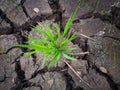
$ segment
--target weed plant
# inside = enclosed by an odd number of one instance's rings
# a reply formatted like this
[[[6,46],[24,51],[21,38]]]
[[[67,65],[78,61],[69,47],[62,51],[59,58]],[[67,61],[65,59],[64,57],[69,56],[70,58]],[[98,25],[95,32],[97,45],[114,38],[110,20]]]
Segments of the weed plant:
[[[49,62],[48,67],[49,69],[52,66],[56,66],[58,61],[62,56],[66,58],[68,60],[76,60],[75,58],[71,56],[72,52],[75,48],[69,47],[68,46],[69,43],[76,38],[76,35],[75,34],[71,35],[71,33],[70,28],[75,17],[77,13],[78,9],[78,7],[77,7],[71,16],[68,20],[66,24],[63,32],[60,31],[60,26],[58,24],[54,23],[53,22],[51,26],[49,23],[41,24],[43,23],[39,22],[37,27],[33,26],[32,25],[32,30],[34,30],[40,33],[41,33],[42,36],[41,39],[38,38],[32,35],[30,35],[28,36],[28,40],[27,44],[20,44],[16,45],[16,46],[24,48],[28,48],[28,49],[32,50],[32,51],[25,54],[24,55],[23,57],[27,57],[33,54],[38,53],[42,53],[44,54],[44,58],[42,62],[42,67],[44,67],[47,63],[48,62]],[[52,58],[52,60],[50,61],[47,60],[50,58]]]

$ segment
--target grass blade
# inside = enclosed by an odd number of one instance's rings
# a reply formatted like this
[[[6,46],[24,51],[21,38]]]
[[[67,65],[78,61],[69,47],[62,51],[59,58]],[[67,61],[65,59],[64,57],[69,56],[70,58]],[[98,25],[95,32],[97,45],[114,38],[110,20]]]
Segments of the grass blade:
[[[79,6],[77,6],[77,7],[72,15],[68,20],[66,24],[64,29],[63,36],[65,36],[68,32],[68,31],[70,28],[75,17],[79,8]]]
[[[71,60],[76,60],[76,59],[64,53],[63,54],[63,55],[66,59]]]
[[[60,53],[56,53],[56,54],[50,63],[49,62],[48,68],[49,68],[55,64],[60,58],[61,54]]]
[[[31,55],[36,53],[36,51],[30,51],[32,52],[28,52],[23,55],[23,57],[27,57],[31,56]]]

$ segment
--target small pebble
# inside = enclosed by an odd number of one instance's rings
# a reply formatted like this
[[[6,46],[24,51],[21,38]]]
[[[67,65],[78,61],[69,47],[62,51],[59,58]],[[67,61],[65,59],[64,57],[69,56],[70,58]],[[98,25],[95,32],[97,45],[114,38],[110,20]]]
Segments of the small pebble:
[[[107,73],[107,71],[105,67],[100,67],[100,71],[104,73]]]
[[[38,8],[34,8],[33,10],[34,12],[39,13],[39,9]]]

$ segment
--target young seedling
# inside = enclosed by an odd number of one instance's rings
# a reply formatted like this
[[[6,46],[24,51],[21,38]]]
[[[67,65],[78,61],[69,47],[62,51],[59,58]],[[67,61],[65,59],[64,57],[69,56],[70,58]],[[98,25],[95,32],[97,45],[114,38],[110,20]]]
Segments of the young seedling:
[[[56,65],[58,61],[62,56],[66,58],[68,60],[76,60],[75,58],[71,56],[72,52],[70,52],[76,48],[68,48],[68,44],[73,40],[77,37],[76,36],[75,34],[71,35],[71,33],[70,28],[75,17],[77,13],[78,9],[78,7],[77,7],[72,15],[68,20],[66,24],[63,32],[60,32],[60,26],[58,24],[54,23],[51,25],[47,24],[49,23],[43,24],[39,22],[38,25],[38,27],[34,27],[33,25],[32,30],[34,30],[40,33],[41,33],[42,36],[41,39],[38,38],[32,35],[30,35],[28,36],[28,40],[27,44],[21,44],[15,45],[23,48],[28,48],[33,51],[24,54],[24,57],[27,57],[31,55],[36,53],[40,53],[40,52],[44,54],[44,60],[42,62],[42,67],[44,67],[47,63],[48,58],[52,58],[51,62],[50,60],[48,66],[49,69],[52,66],[56,66]]]

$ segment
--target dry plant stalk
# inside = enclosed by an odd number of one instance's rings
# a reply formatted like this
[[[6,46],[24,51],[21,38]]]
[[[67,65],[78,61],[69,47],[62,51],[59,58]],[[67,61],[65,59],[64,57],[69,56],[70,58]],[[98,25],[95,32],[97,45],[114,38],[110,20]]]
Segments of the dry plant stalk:
[[[76,34],[84,37],[89,39],[93,41],[94,41],[96,40],[88,36],[77,32]]]
[[[74,56],[85,55],[89,55],[90,53],[91,52],[88,51],[84,52],[72,54]]]
[[[92,88],[91,85],[84,80],[83,81],[82,77],[79,76],[79,75],[73,68],[65,59],[64,61],[65,65],[66,63],[70,69],[74,72],[76,76],[88,86],[91,88]]]

